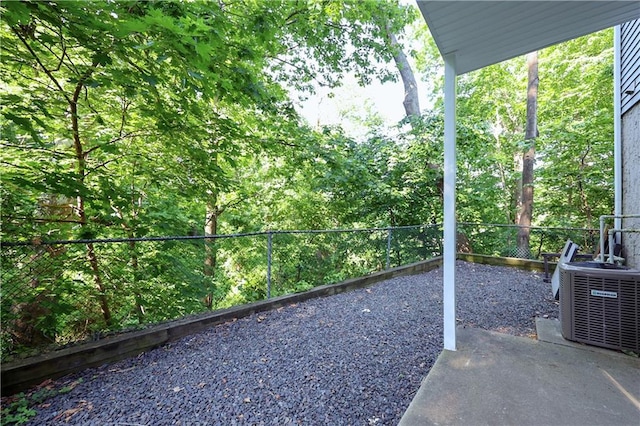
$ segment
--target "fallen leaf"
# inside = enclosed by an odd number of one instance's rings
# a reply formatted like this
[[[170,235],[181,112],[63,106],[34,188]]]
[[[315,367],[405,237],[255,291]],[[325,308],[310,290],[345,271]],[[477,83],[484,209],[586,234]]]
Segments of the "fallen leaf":
[[[53,420],[61,420],[64,416],[64,421],[68,423],[71,418],[77,413],[83,410],[91,411],[93,408],[93,404],[85,400],[80,400],[77,407],[70,409],[64,411],[56,416]]]
[[[119,368],[110,369],[109,372],[116,373],[124,373],[135,369],[135,365],[134,367],[130,367],[125,369],[117,369]]]
[[[50,388],[51,385],[54,385],[54,383],[52,379],[47,379],[41,383],[36,387],[39,388]]]

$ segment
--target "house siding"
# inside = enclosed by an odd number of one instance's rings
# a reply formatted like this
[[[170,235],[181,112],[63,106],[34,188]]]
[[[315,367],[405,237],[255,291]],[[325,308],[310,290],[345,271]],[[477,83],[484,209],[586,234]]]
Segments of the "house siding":
[[[621,69],[621,112],[624,114],[640,101],[640,20],[634,20],[621,25],[621,55],[620,59]]]
[[[620,38],[621,58],[621,129],[622,151],[622,184],[623,188],[622,205],[623,214],[640,214],[640,20],[634,20],[621,25]],[[623,236],[624,254],[628,266],[640,269],[640,233],[628,233]],[[640,229],[640,219],[624,219],[622,224],[623,228]]]
[[[637,103],[625,113],[622,119],[622,154],[623,158],[622,171],[623,190],[622,203],[623,214],[640,214],[640,103]],[[640,233],[628,233],[623,236],[623,244],[625,248],[624,256],[627,260],[627,265],[636,268],[640,269]],[[640,229],[640,219],[625,219],[622,224],[623,228],[627,228]]]

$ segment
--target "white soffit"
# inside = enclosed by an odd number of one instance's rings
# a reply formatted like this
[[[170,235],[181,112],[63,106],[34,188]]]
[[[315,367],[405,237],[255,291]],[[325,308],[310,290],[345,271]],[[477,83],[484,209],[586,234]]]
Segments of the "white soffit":
[[[614,1],[463,1],[459,0],[441,1],[416,0],[442,56],[455,54],[456,72],[461,74],[578,37],[636,19],[640,18],[640,0],[626,1],[622,0]]]

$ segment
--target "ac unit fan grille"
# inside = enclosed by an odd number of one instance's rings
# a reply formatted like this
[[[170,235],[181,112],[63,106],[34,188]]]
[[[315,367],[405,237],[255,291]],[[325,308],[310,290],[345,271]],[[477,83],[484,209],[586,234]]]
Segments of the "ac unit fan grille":
[[[567,286],[561,293],[561,320],[563,316],[571,323],[563,325],[563,334],[568,339],[605,347],[617,349],[627,349],[640,353],[640,289],[638,283],[638,277],[609,274],[600,276],[593,272],[588,273],[572,270],[561,273],[561,286]],[[564,334],[566,329],[570,335]]]

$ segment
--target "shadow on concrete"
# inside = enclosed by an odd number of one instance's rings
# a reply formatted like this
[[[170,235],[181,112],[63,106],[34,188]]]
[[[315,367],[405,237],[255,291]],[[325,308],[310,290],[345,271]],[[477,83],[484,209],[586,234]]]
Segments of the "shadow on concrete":
[[[399,426],[437,425],[640,425],[640,359],[618,352],[566,341],[560,336],[560,321],[548,319],[536,319],[538,340],[498,333],[479,329],[458,327],[457,332],[457,351],[443,351],[425,379],[401,421]]]

